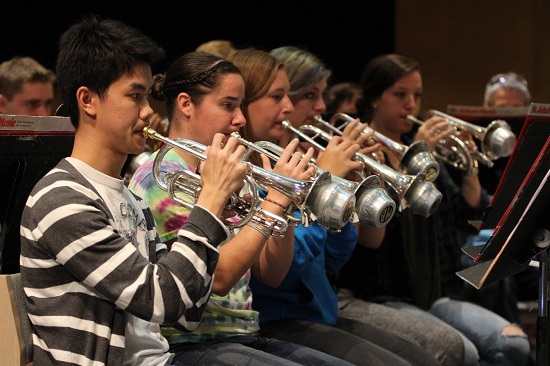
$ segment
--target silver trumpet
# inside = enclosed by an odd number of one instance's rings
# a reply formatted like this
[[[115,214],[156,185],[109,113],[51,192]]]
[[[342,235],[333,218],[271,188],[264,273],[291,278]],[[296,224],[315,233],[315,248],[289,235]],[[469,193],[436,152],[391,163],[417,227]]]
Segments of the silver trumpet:
[[[395,212],[395,203],[387,194],[385,190],[381,188],[382,184],[378,176],[372,175],[364,179],[360,182],[353,182],[337,176],[332,175],[319,167],[315,166],[317,176],[324,175],[329,175],[332,181],[342,187],[355,196],[355,210],[352,222],[358,221],[365,224],[369,224],[376,227],[381,227],[386,225],[393,216]],[[276,162],[282,153],[283,148],[273,143],[266,141],[260,141],[247,146],[251,148],[250,152],[254,151],[262,153]],[[251,144],[246,141],[242,144]],[[315,163],[312,158],[312,163]]]
[[[356,199],[354,195],[340,185],[332,182],[330,173],[324,172],[314,176],[310,181],[297,181],[306,188],[304,189],[296,190],[296,196],[291,198],[293,205],[301,212],[301,222],[304,226],[308,226],[310,222],[315,220],[327,229],[338,231],[349,222],[353,220]],[[259,144],[275,146],[282,152],[283,149],[277,145],[267,142],[253,143],[243,138],[236,131],[230,135],[237,139],[240,143],[248,148],[245,158],[247,160],[252,152],[258,152],[264,154],[276,162],[280,155],[268,150]],[[277,185],[272,185],[271,182],[266,182],[270,186],[277,189]]]
[[[430,216],[437,208],[442,199],[442,195],[437,189],[432,182],[426,181],[425,176],[425,172],[422,171],[415,175],[409,175],[400,173],[362,153],[358,152],[353,159],[361,161],[367,170],[377,175],[391,187],[397,194],[399,198],[399,210],[403,210],[410,207],[413,213],[422,215],[426,217]],[[293,133],[322,151],[326,148],[316,142],[315,138],[319,137],[327,141],[331,140],[333,136],[327,132],[313,125],[304,125],[297,129],[292,126],[288,121],[283,121],[283,127],[293,132]],[[315,134],[313,136],[307,135],[307,132]]]
[[[259,206],[260,199],[256,179],[275,182],[282,187],[290,185],[288,194],[294,195],[297,187],[285,177],[249,164],[249,172],[245,177],[245,186],[241,192],[245,192],[251,195],[251,199],[247,199],[234,193],[230,197],[225,207],[221,220],[230,230],[242,227],[251,221],[269,229],[274,236],[283,236],[288,227],[287,219],[263,210]],[[156,183],[160,188],[168,193],[171,199],[191,211],[200,193],[201,187],[201,180],[199,175],[186,170],[181,170],[161,174],[161,164],[167,152],[173,148],[178,148],[202,160],[206,160],[205,150],[206,146],[194,141],[182,138],[174,140],[163,136],[148,126],[142,131],[146,137],[155,139],[164,143],[158,152],[153,165],[153,175]],[[192,200],[181,198],[178,194],[183,192]]]
[[[379,132],[374,130],[367,126],[362,133],[373,131],[372,137],[374,141],[381,143],[399,159],[400,165],[400,173],[415,175],[423,171],[427,181],[433,181],[437,178],[440,169],[439,164],[435,158],[430,152],[429,147],[424,141],[417,141],[408,146],[400,143],[391,139]],[[344,113],[336,113],[331,118],[329,122],[324,121],[321,116],[317,116],[316,119],[320,125],[328,128],[337,134],[342,135],[343,128],[355,119]],[[340,126],[336,127],[336,122],[341,120],[345,121]]]
[[[455,168],[468,173],[475,173],[477,170],[478,162],[485,165],[490,168],[494,166],[494,160],[503,157],[509,156],[512,152],[516,143],[516,137],[507,123],[503,120],[494,120],[486,127],[482,127],[462,120],[436,110],[427,110],[426,116],[438,116],[443,118],[455,129],[447,138],[443,139],[437,144],[434,155],[438,157]],[[469,131],[473,137],[479,141],[482,149],[480,151],[477,146],[470,146],[459,138],[459,130]],[[406,117],[411,123],[421,124],[425,123],[410,115]]]

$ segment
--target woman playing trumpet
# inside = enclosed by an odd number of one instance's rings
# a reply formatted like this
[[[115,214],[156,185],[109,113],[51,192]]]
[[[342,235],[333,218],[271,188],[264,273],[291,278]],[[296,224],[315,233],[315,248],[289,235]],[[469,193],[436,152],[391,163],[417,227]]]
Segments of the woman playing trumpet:
[[[418,346],[371,324],[343,319],[338,312],[338,300],[327,274],[333,275],[348,259],[359,239],[365,245],[377,246],[383,236],[384,229],[360,225],[364,235],[359,235],[355,224],[349,223],[339,232],[329,231],[315,223],[306,227],[299,225],[294,230],[295,250],[293,262],[287,275],[279,287],[269,288],[253,277],[250,283],[254,294],[254,307],[260,311],[261,331],[266,336],[302,344],[345,359],[357,365],[401,365],[405,363],[416,365],[431,365],[439,364],[433,357]],[[238,50],[231,59],[244,75],[246,94],[243,110],[248,122],[240,134],[250,141],[267,140],[284,147],[291,139],[293,133],[283,128],[283,120],[287,119],[295,126],[314,123],[314,117],[324,111],[325,107],[322,97],[330,72],[317,57],[303,50],[285,47],[270,54],[263,51],[250,49]],[[317,165],[335,175],[343,177],[362,167],[360,162],[351,160],[363,141],[370,136],[359,137],[362,128],[353,129],[345,132],[354,136],[349,139],[339,137],[330,141],[325,151],[317,160]],[[409,330],[414,333],[413,327],[424,322],[390,308],[372,304],[386,315],[381,321],[395,325],[410,324]],[[268,112],[273,106],[287,101],[287,91],[293,104],[293,110],[286,116],[270,117]],[[419,328],[417,336],[424,340],[439,332],[437,325],[423,336]],[[375,146],[363,151],[367,153],[380,147]],[[286,77],[283,67],[288,70],[290,80]]]
[[[203,364],[222,364],[233,365],[239,362],[259,363],[269,365],[281,364],[286,361],[296,365],[304,363],[317,365],[348,364],[312,349],[281,341],[258,337],[258,313],[251,308],[252,296],[248,283],[251,273],[268,286],[277,286],[284,277],[292,259],[293,249],[292,226],[285,237],[274,237],[264,228],[255,223],[250,223],[231,234],[230,239],[221,245],[219,260],[215,270],[212,293],[200,325],[194,332],[187,333],[168,327],[162,328],[172,347],[189,355],[186,361],[190,363],[200,359]],[[227,136],[245,125],[246,121],[240,109],[244,96],[244,82],[239,70],[231,63],[217,56],[201,52],[191,52],[180,57],[170,66],[165,74],[156,76],[152,91],[153,96],[166,102],[168,117],[170,121],[169,139],[186,138],[205,145],[210,145],[213,135],[221,131],[229,142],[234,143],[235,139]],[[152,209],[161,239],[169,244],[177,234],[177,228],[188,218],[189,210],[171,200],[167,193],[158,187],[153,177],[152,167],[157,153],[154,153],[148,162],[142,165],[132,177],[129,188],[142,196]],[[313,168],[307,166],[313,152],[292,155],[297,145],[297,139],[284,151],[273,171],[290,178],[306,180],[312,176]],[[172,149],[165,156],[160,167],[163,173],[187,169],[193,171],[199,162],[197,158],[185,152]],[[269,190],[260,207],[277,215],[282,215],[285,208],[290,202],[289,198],[276,190]],[[268,163],[265,168],[271,169]]]
[[[464,365],[477,365],[481,362],[503,365],[525,365],[529,355],[529,343],[525,334],[520,328],[488,310],[468,302],[460,301],[465,284],[455,273],[461,269],[460,257],[465,235],[460,231],[470,229],[467,219],[479,219],[489,200],[489,196],[481,187],[477,174],[463,174],[460,188],[455,184],[444,165],[440,162],[440,173],[434,182],[443,195],[443,200],[434,214],[427,218],[404,211],[396,214],[387,226],[386,235],[380,249],[374,251],[357,246],[347,265],[340,272],[339,285],[352,291],[355,297],[383,303],[421,317],[449,324],[461,333],[465,348]],[[377,57],[370,61],[364,71],[361,82],[363,100],[359,105],[362,119],[370,121],[369,126],[396,141],[410,144],[406,136],[413,128],[406,116],[419,114],[423,87],[419,64],[415,60],[399,55],[391,54]],[[431,117],[423,123],[414,137],[433,147],[452,132],[442,117]],[[389,153],[386,162],[394,167],[399,162]]]

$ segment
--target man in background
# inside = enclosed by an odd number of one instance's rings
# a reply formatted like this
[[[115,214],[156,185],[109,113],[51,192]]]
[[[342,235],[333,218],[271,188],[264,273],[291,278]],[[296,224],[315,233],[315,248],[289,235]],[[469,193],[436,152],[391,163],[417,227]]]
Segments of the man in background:
[[[510,72],[506,73],[500,73],[493,76],[489,81],[486,86],[484,98],[484,107],[517,107],[528,106],[531,102],[531,96],[528,88],[528,84],[524,77],[514,72]]]
[[[54,87],[56,80],[56,76],[53,71],[47,69],[31,57],[15,57],[0,64],[0,113],[4,114],[46,116],[52,115],[52,104],[54,96]]]

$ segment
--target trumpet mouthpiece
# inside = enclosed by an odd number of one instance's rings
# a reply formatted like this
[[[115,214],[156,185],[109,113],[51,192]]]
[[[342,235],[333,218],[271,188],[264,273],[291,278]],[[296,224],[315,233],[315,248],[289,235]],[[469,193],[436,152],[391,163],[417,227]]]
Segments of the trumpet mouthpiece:
[[[420,126],[423,122],[418,119],[412,115],[407,115],[407,117],[406,118],[409,123],[413,124],[417,123],[415,124],[420,124]]]
[[[145,126],[143,130],[143,134],[145,137],[155,139],[160,141],[164,141],[164,139],[162,135],[149,126]]]

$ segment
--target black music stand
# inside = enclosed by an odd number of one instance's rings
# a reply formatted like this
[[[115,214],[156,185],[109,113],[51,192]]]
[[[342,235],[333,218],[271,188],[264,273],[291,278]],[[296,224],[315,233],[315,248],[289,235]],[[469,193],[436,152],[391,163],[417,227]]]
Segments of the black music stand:
[[[68,117],[49,117],[10,115],[0,114],[0,254],[0,273],[7,274],[19,272],[20,240],[20,225],[22,212],[28,197],[35,184],[41,178],[63,158],[70,155],[74,139],[74,130]]]
[[[497,189],[490,208],[480,227],[493,228],[493,234],[485,246],[463,248],[464,252],[473,257],[479,263],[456,274],[478,289],[485,284],[491,283],[523,270],[528,267],[532,259],[539,261],[539,315],[537,321],[537,344],[536,349],[537,365],[549,365],[549,344],[548,340],[549,328],[547,307],[548,269],[548,247],[550,243],[550,221],[547,217],[547,208],[550,203],[550,141],[550,105],[532,105],[530,110],[544,110],[546,114],[533,113],[527,117],[516,146]]]

